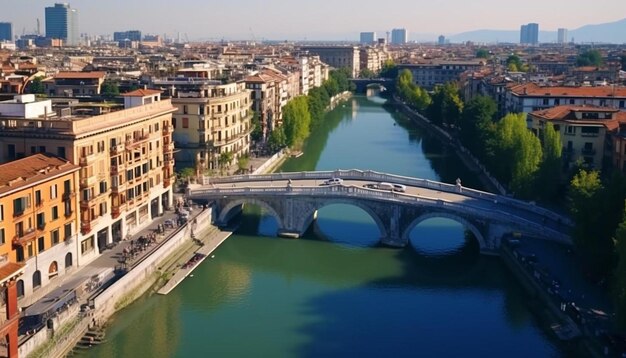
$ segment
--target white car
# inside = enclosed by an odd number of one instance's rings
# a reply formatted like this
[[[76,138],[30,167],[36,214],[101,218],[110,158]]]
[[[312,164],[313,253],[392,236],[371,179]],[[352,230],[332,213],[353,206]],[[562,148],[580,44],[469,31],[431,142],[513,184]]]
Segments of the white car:
[[[393,185],[393,189],[391,190],[398,192],[405,192],[406,190],[406,186],[401,184],[395,184],[395,183],[391,185]]]
[[[325,185],[329,186],[334,185],[342,185],[343,183],[343,179],[339,178],[332,178],[324,181],[321,185]]]

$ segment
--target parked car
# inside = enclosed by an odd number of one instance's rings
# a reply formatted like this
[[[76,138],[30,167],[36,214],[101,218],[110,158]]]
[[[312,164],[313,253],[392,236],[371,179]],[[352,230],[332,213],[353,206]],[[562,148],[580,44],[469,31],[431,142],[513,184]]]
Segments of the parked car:
[[[322,184],[319,185],[324,185],[328,186],[335,185],[342,185],[343,183],[343,179],[339,178],[333,178],[325,180]]]
[[[386,190],[390,191],[394,190],[394,185],[390,183],[385,182],[381,182],[379,183],[375,183],[365,184],[364,187],[373,189]]]

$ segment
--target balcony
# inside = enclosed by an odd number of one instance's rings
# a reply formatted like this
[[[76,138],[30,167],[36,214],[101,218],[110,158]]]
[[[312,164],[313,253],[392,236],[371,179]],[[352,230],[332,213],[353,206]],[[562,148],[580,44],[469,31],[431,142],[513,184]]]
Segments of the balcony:
[[[41,200],[37,201],[36,201],[35,206],[38,210],[39,209],[43,208],[45,201],[44,199],[39,199]]]
[[[111,210],[111,214],[114,219],[120,216],[121,212],[121,208],[118,206],[113,206]]]
[[[167,124],[169,125],[164,125],[163,128],[163,132],[164,134],[168,134],[172,133],[173,128],[172,125],[171,125]]]
[[[112,176],[117,176],[119,173],[118,165],[111,165],[110,168],[110,172]]]
[[[124,152],[124,145],[122,144],[118,144],[116,145],[111,147],[110,150],[110,154],[112,155],[116,155],[123,154]]]
[[[64,192],[62,196],[63,200],[68,200],[75,197],[76,195],[77,194],[73,191],[66,191],[68,192]]]
[[[29,228],[29,229],[25,231],[20,235],[19,234],[14,237],[12,242],[14,246],[23,246],[26,244],[35,240],[37,236],[38,231],[37,231],[33,228]]]
[[[95,161],[95,157],[94,155],[90,155],[88,156],[82,157],[79,159],[79,163],[81,167],[85,167],[90,165],[94,163]]]
[[[81,209],[89,209],[90,205],[90,199],[88,200],[83,199],[80,201],[80,205]]]
[[[82,222],[81,220],[81,232],[84,234],[88,233],[98,224],[99,218],[95,218],[88,222]]]
[[[74,212],[73,210],[68,210],[70,211],[65,211],[64,214],[65,217],[68,218],[72,216]]]
[[[581,150],[581,154],[584,156],[594,156],[596,154],[596,150],[591,148],[582,148]]]
[[[149,135],[147,134],[146,134],[127,140],[125,143],[125,144],[127,148],[133,148],[139,145],[144,142],[145,142],[149,139]]]

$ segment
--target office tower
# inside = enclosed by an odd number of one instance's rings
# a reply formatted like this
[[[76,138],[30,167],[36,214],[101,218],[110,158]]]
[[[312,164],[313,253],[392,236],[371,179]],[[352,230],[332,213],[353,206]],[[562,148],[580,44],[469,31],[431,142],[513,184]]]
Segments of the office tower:
[[[569,41],[567,40],[568,34],[568,30],[564,28],[559,28],[558,31],[558,43],[561,44],[565,44]]]
[[[12,41],[13,39],[12,23],[8,22],[0,22],[0,41]]]
[[[142,35],[141,31],[137,30],[128,30],[130,31],[114,32],[114,41],[122,41],[126,40],[135,41],[141,41]]]
[[[76,9],[72,9],[68,3],[57,3],[52,7],[45,7],[45,17],[46,37],[51,38],[56,38],[64,40],[65,44],[69,46],[77,46],[79,43],[78,20],[78,14]]]
[[[376,33],[374,32],[361,32],[360,35],[360,43],[364,45],[374,44],[376,41]]]
[[[391,43],[394,44],[403,44],[407,43],[407,30],[405,29],[393,29],[391,35]]]
[[[531,44],[535,45],[538,44],[539,25],[535,23],[529,23],[529,24],[521,26],[520,33],[520,44]]]
[[[438,38],[438,45],[445,45],[445,40],[446,40],[445,36],[441,35]]]

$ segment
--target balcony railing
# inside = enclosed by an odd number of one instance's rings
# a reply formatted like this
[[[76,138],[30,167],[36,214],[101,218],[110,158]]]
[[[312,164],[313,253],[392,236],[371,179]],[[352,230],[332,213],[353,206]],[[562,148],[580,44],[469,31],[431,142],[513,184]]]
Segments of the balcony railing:
[[[73,191],[66,191],[68,192],[64,192],[62,196],[63,200],[67,200],[72,198],[76,196],[76,193]]]
[[[37,236],[37,232],[34,228],[30,228],[28,229],[22,233],[17,235],[13,238],[13,245],[16,246],[22,246],[34,240],[35,240],[36,236]]]
[[[89,165],[93,164],[95,160],[95,156],[93,155],[89,155],[80,158],[79,161],[80,166],[84,167]]]
[[[118,144],[116,145],[111,147],[110,150],[111,155],[115,155],[122,154],[124,151],[124,145],[122,144]]]

